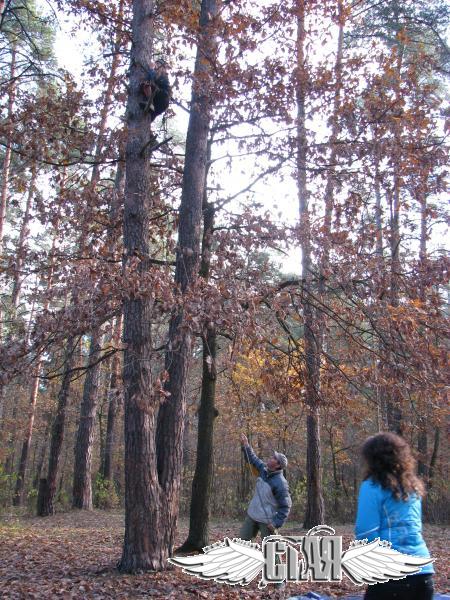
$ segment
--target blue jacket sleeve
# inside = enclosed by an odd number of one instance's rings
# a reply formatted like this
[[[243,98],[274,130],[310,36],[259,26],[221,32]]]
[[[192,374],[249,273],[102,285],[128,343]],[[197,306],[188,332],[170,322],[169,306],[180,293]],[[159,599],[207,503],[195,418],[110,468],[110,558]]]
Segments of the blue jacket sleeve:
[[[148,80],[153,82],[156,81],[157,75],[156,70],[152,68],[148,68],[147,73]]]
[[[256,467],[260,474],[262,474],[266,468],[265,464],[262,460],[257,457],[250,445],[242,446],[242,450],[247,461],[251,464]]]
[[[290,496],[289,489],[287,483],[284,483],[273,487],[272,492],[278,504],[277,511],[273,519],[273,524],[275,528],[280,528],[285,522],[289,514],[292,505],[292,501]]]
[[[355,533],[356,539],[368,539],[368,541],[372,541],[379,536],[381,524],[381,517],[382,503],[380,487],[369,480],[365,480],[361,485],[358,500],[357,514],[355,526]]]

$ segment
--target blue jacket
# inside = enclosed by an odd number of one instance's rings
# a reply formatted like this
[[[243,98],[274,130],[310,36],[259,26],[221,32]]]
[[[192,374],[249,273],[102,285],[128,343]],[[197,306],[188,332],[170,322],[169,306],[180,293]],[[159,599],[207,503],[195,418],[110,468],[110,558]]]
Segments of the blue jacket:
[[[283,474],[283,470],[269,471],[264,462],[257,457],[250,446],[243,447],[244,454],[248,462],[256,467],[260,475],[257,480],[255,493],[248,507],[248,514],[253,520],[263,523],[272,523],[275,528],[280,528],[285,522],[289,514],[292,503],[287,482]]]
[[[400,552],[414,556],[431,557],[422,535],[421,498],[415,494],[411,494],[406,501],[395,499],[391,491],[383,488],[380,484],[368,478],[361,485],[359,493],[357,513],[355,528],[356,539],[367,539],[371,541],[379,537],[381,541],[386,540],[392,543],[392,548]],[[433,564],[423,566],[420,574],[434,573]]]

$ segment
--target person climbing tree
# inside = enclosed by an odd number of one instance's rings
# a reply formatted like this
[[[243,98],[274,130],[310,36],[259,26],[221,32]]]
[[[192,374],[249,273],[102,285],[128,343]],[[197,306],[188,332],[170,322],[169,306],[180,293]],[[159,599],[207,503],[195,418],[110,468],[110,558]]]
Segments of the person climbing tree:
[[[147,72],[147,78],[142,85],[142,92],[146,99],[146,103],[142,103],[142,107],[144,111],[150,113],[152,123],[155,118],[165,112],[170,104],[171,96],[171,88],[165,65],[162,61],[158,61],[154,68],[149,68]]]

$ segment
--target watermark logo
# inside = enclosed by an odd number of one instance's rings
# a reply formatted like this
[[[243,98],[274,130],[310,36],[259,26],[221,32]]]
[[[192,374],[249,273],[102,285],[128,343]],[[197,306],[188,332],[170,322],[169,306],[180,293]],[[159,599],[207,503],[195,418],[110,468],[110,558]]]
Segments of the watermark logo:
[[[321,525],[311,529],[305,536],[288,536],[272,535],[263,539],[262,546],[236,538],[232,539],[227,538],[203,549],[204,555],[178,556],[169,559],[169,563],[182,568],[184,572],[206,580],[213,580],[231,585],[247,585],[261,574],[259,587],[264,588],[268,583],[297,582],[334,582],[341,581],[344,574],[356,585],[381,583],[393,579],[400,579],[419,572],[423,566],[433,562],[433,559],[408,555],[392,549],[391,544],[378,538],[369,543],[367,540],[353,541],[347,550],[342,551],[342,536],[337,536],[334,529],[325,525]]]

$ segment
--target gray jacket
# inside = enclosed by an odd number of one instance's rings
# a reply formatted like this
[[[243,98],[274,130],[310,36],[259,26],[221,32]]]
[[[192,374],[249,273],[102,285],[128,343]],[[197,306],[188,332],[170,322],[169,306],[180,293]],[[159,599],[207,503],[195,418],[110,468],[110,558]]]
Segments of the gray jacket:
[[[255,493],[249,505],[247,513],[254,521],[267,524],[272,523],[276,529],[281,527],[285,522],[289,514],[292,503],[287,482],[281,469],[276,471],[269,471],[263,461],[258,458],[250,446],[243,447],[244,454],[248,462],[256,467],[260,474],[257,480],[256,485]]]

